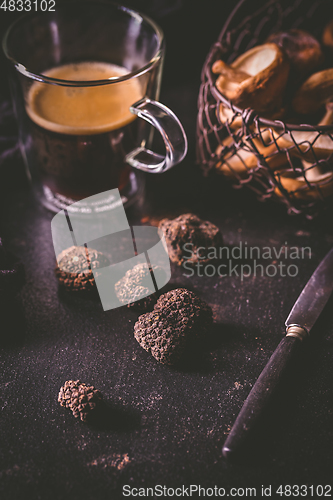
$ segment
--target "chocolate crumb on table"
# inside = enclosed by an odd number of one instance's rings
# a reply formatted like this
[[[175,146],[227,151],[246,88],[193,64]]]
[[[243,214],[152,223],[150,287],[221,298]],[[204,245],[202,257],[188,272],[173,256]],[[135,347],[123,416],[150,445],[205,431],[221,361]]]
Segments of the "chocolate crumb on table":
[[[92,386],[88,386],[78,380],[74,381],[69,379],[61,388],[58,397],[58,401],[60,405],[70,409],[72,412],[75,418],[80,418],[80,421],[87,422],[91,414],[101,403],[103,398],[101,392]]]
[[[155,306],[153,311],[140,316],[134,327],[134,337],[143,348],[152,354],[155,359],[163,364],[172,365],[176,363],[188,347],[203,337],[208,331],[212,324],[212,311],[209,305],[202,300],[193,292],[183,288],[179,288],[170,291],[160,296]]]
[[[208,260],[200,258],[199,247],[220,247],[223,243],[223,239],[218,227],[208,221],[204,221],[195,215],[190,213],[186,213],[172,220],[168,219],[162,219],[158,227],[159,233],[165,237],[170,260],[180,265],[185,261],[195,264],[200,261],[204,264]],[[185,243],[191,254],[187,259],[188,251],[184,247]]]
[[[118,281],[115,285],[115,291],[119,301],[124,304],[127,304],[127,307],[135,309],[144,312],[151,308],[158,298],[158,294],[155,291],[152,280],[151,275],[153,273],[156,281],[156,275],[165,275],[164,271],[160,266],[154,265],[149,267],[147,263],[139,263],[125,273],[125,276]]]

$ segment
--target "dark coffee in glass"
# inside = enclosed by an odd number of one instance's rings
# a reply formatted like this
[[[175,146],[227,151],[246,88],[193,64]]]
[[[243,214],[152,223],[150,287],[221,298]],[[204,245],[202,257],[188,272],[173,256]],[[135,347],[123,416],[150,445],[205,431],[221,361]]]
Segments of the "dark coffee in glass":
[[[117,188],[122,192],[129,182],[130,167],[124,160],[125,155],[134,148],[137,135],[137,117],[130,112],[130,106],[143,97],[143,91],[138,78],[128,80],[111,85],[104,85],[89,87],[70,87],[34,82],[27,95],[26,110],[31,122],[31,154],[34,158],[35,163],[39,165],[39,174],[44,187],[46,196],[54,196],[60,203],[65,198],[75,201],[109,189]],[[44,72],[45,76],[68,81],[93,81],[122,76],[127,73],[126,69],[112,64],[93,62],[83,62],[75,64],[67,64]]]

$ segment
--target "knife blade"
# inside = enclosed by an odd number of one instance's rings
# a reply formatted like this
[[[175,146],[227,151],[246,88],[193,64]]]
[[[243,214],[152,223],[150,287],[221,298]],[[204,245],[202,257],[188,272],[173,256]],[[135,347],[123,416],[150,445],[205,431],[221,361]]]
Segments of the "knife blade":
[[[223,455],[228,458],[237,454],[241,449],[245,440],[258,421],[267,405],[271,402],[279,387],[284,375],[297,356],[303,341],[307,339],[313,326],[324,308],[333,290],[333,247],[318,266],[308,281],[295,303],[285,323],[286,329],[286,334],[277,347],[252,388],[241,409],[222,449]]]
[[[321,262],[316,269],[305,286],[294,305],[285,323],[286,329],[290,328],[291,326],[296,325],[303,327],[309,333],[318,318],[329,298],[333,289],[333,248],[330,251]]]

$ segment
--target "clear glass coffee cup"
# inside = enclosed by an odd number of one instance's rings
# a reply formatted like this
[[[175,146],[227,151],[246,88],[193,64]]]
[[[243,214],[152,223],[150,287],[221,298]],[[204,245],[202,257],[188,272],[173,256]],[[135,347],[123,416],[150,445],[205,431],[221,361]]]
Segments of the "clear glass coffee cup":
[[[125,206],[129,206],[142,192],[142,181],[138,180],[137,170],[159,173],[166,171],[181,161],[187,153],[187,138],[180,121],[170,109],[157,101],[159,97],[165,46],[162,31],[150,18],[117,4],[92,1],[56,3],[53,11],[28,13],[12,24],[5,35],[2,47],[10,63],[10,78],[14,107],[18,122],[20,147],[26,166],[28,176],[32,179],[38,197],[46,207],[56,212],[76,202],[83,214],[86,209],[84,199],[96,194],[118,188]],[[152,136],[156,128],[163,140],[165,151],[162,155],[151,150]],[[112,203],[107,194],[100,204],[100,211],[107,211]]]

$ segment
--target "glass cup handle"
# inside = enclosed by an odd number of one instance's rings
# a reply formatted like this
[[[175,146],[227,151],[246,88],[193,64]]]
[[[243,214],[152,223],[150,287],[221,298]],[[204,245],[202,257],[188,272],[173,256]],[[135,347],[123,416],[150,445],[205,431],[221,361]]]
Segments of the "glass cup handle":
[[[145,97],[131,106],[130,111],[146,121],[157,129],[161,135],[166,149],[165,156],[161,155],[143,147],[139,147],[126,155],[125,159],[127,163],[136,168],[147,172],[160,173],[169,169],[180,162],[185,156],[187,152],[187,138],[184,129],[176,115],[166,106],[158,102]]]

